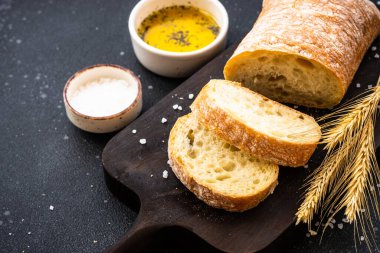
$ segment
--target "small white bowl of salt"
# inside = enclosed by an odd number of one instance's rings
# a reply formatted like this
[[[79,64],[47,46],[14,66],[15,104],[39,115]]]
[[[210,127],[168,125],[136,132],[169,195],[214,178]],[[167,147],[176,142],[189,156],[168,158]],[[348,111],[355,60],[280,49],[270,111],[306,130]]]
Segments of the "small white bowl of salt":
[[[73,75],[67,82],[64,88],[63,94],[66,111],[68,117],[73,124],[83,130],[95,133],[106,133],[119,130],[131,122],[140,114],[142,106],[142,92],[141,83],[138,77],[130,70],[117,65],[103,64],[99,64],[82,69]]]

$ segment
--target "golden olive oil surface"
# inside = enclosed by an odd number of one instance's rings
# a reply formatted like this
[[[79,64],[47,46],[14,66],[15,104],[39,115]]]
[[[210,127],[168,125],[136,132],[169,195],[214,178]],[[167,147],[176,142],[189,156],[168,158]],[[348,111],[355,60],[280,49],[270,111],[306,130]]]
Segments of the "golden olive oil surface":
[[[161,50],[176,52],[187,52],[197,50],[206,46],[215,40],[215,39],[219,33],[220,28],[211,15],[206,12],[191,6],[170,6],[154,12],[144,19],[137,31],[139,36],[148,44]]]

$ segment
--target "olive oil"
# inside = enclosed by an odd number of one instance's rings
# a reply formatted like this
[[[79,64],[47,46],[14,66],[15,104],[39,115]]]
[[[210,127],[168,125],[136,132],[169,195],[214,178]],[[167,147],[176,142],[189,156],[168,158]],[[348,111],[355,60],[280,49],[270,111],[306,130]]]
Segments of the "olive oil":
[[[197,8],[190,6],[170,6],[154,12],[144,19],[137,31],[139,36],[148,44],[162,50],[174,52],[187,52],[197,50],[206,46],[216,39],[219,33],[220,28],[216,22],[210,14]]]

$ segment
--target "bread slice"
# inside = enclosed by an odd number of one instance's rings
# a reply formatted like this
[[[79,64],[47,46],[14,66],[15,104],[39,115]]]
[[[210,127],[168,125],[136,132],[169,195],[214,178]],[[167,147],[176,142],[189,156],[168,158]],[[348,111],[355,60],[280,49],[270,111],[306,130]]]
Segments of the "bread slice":
[[[350,0],[332,1],[310,0],[297,1],[281,0],[264,0],[260,15],[252,29],[243,40],[225,66],[224,71],[225,79],[240,82],[247,87],[277,101],[319,108],[329,108],[339,103],[342,99],[369,46],[380,33],[380,12],[373,2],[366,0]]]
[[[211,80],[201,91],[191,107],[193,112],[197,114],[199,122],[225,140],[229,143],[258,157],[280,165],[295,167],[305,165],[316,148],[321,136],[320,127],[312,117],[269,99],[242,86],[238,83],[224,80]]]
[[[178,119],[171,131],[168,146],[169,162],[173,171],[179,180],[200,199],[210,206],[236,212],[244,211],[256,206],[270,194],[273,192],[277,184],[279,169],[278,165],[257,159],[222,140],[199,124],[194,114],[191,113]]]

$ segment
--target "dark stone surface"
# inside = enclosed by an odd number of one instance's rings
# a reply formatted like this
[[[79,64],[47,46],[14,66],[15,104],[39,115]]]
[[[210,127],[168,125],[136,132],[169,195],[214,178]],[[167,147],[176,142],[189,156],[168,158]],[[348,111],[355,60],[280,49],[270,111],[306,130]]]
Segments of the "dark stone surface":
[[[110,193],[106,186],[100,156],[105,144],[114,134],[99,135],[83,132],[72,125],[65,115],[62,99],[62,90],[67,79],[79,69],[97,63],[110,63],[122,65],[133,70],[142,79],[145,111],[183,81],[182,79],[168,79],[153,74],[142,67],[133,54],[127,27],[129,12],[137,1],[106,0],[101,1],[83,0],[72,1],[44,0],[38,1],[16,0],[0,0],[0,113],[2,117],[0,124],[0,252],[99,252],[109,247],[127,232],[136,217],[136,212],[126,198],[121,201]],[[344,229],[327,230],[321,245],[318,238],[305,238],[306,226],[292,227],[268,248],[266,252],[354,252],[353,227],[344,223]],[[250,29],[259,12],[261,1],[235,0],[222,1],[230,15],[229,44],[237,43]],[[155,252],[211,252],[210,247],[187,232],[172,230],[163,231],[151,248]],[[366,56],[373,58],[375,53],[380,53],[380,41],[376,39],[377,52],[369,51]],[[365,247],[358,245],[358,251],[366,251]],[[379,59],[372,59],[374,64],[379,64]],[[341,217],[337,217],[337,223],[341,223]],[[154,89],[147,89],[150,84]],[[379,221],[375,226],[380,228]]]

